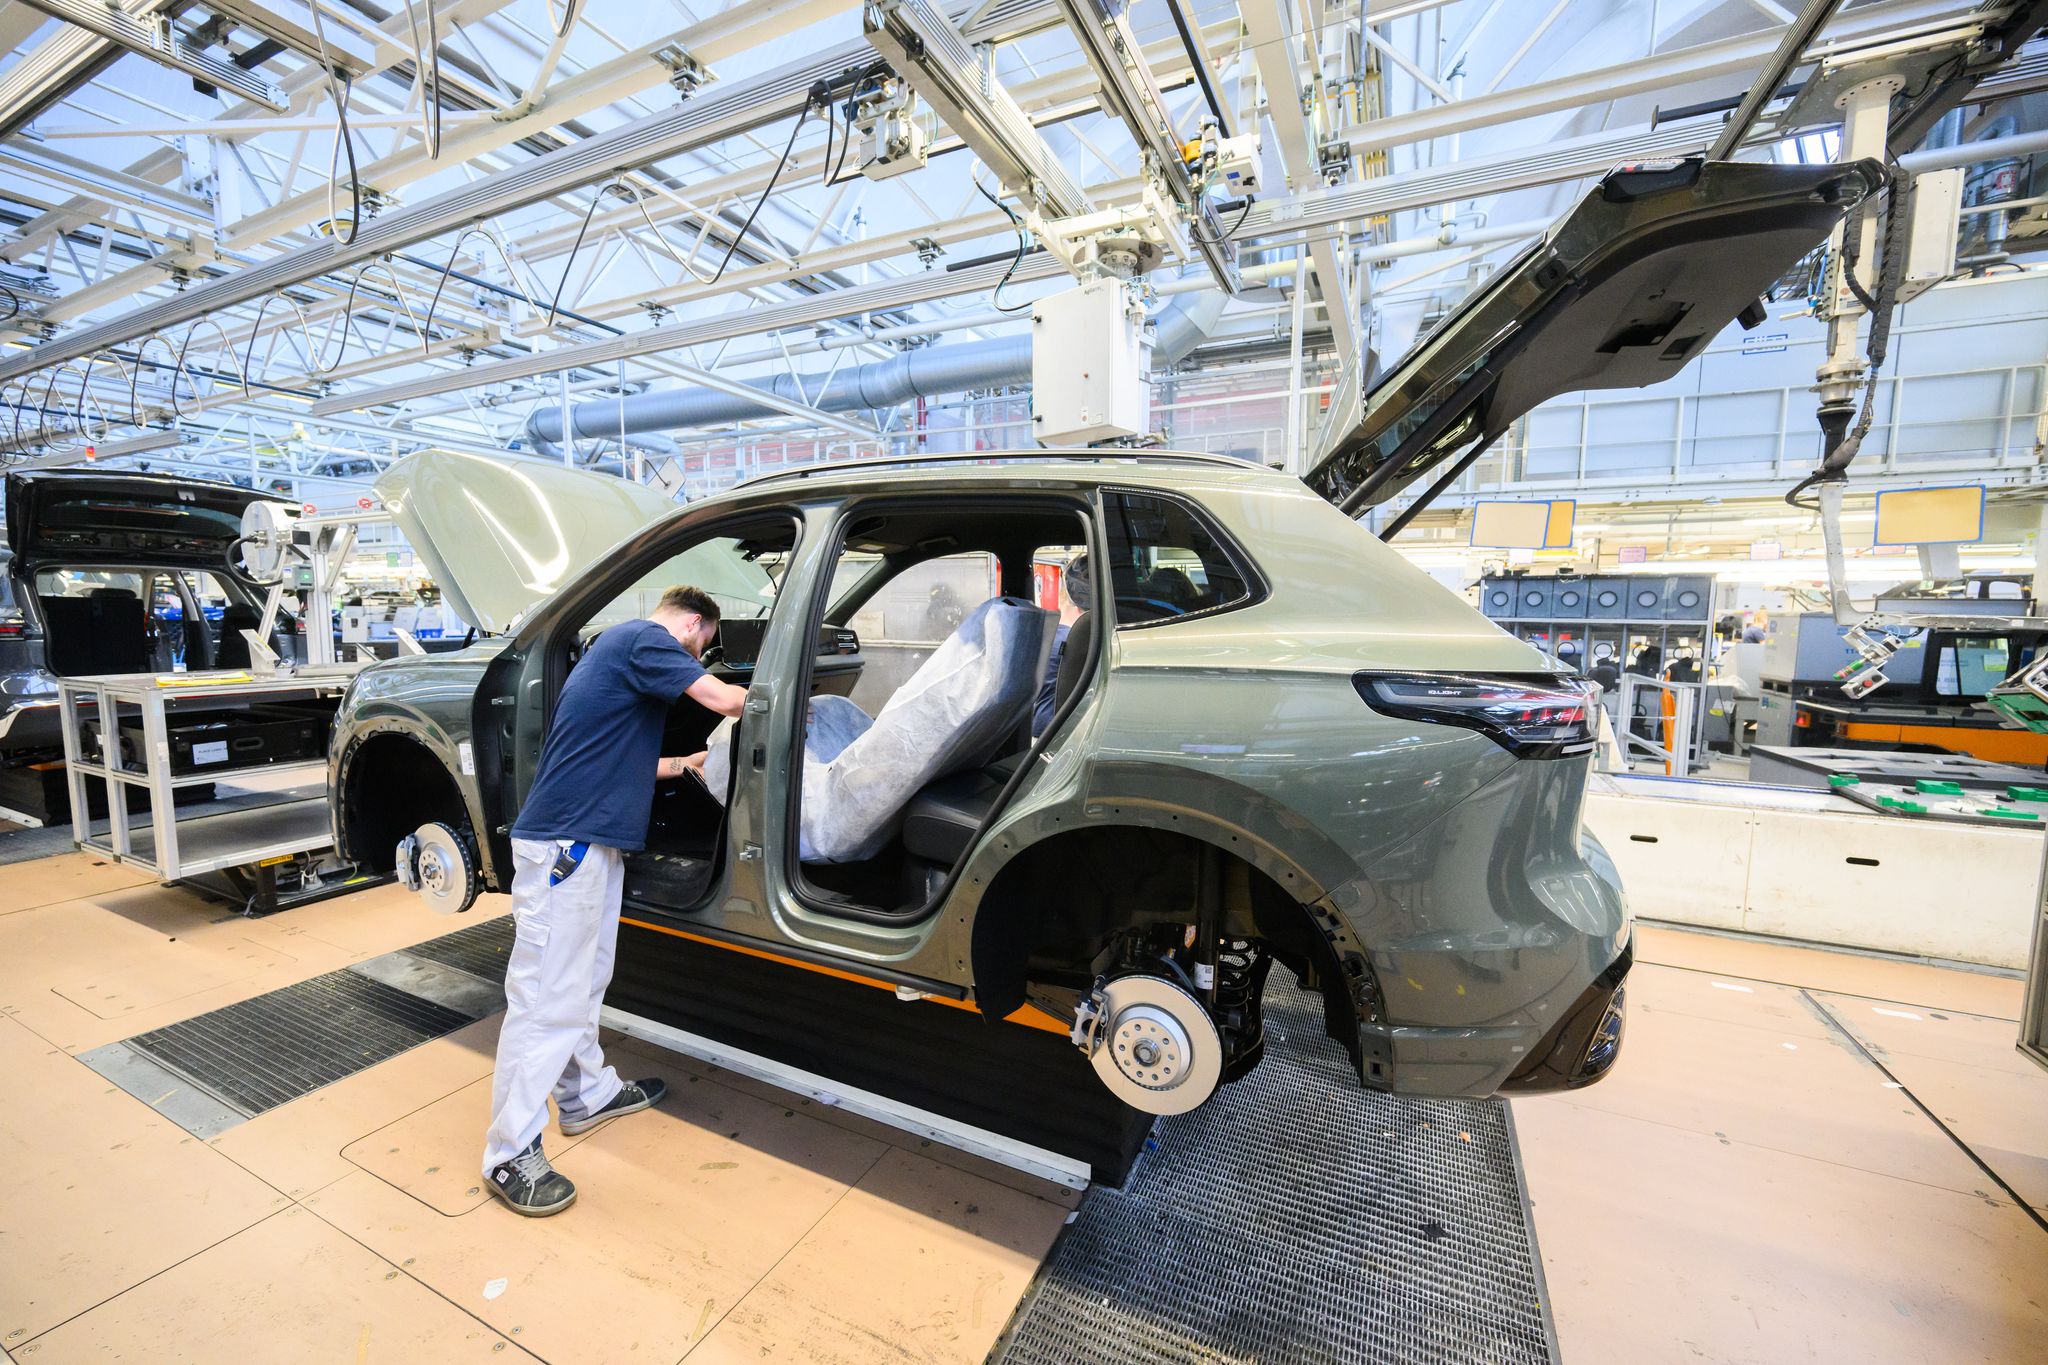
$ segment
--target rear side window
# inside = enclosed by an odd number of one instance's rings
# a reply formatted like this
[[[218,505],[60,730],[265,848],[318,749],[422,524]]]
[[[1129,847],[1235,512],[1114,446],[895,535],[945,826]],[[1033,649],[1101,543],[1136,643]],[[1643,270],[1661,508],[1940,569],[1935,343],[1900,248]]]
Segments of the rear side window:
[[[1176,499],[1126,492],[1105,493],[1105,525],[1111,561],[1110,571],[1118,628],[1156,623],[1244,604],[1252,599],[1255,581],[1249,570],[1199,512]]]

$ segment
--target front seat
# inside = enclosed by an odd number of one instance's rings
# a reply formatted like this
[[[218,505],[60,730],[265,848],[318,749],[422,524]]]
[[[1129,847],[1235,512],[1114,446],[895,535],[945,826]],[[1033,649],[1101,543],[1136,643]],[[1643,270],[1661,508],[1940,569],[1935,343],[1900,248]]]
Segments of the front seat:
[[[1015,756],[929,784],[905,809],[902,832],[905,849],[915,857],[949,868],[965,851],[1017,767]],[[1095,614],[1087,611],[1072,622],[1055,682],[1054,716],[1086,679],[1095,648],[1097,630]]]
[[[800,858],[806,862],[851,863],[877,856],[896,836],[905,807],[930,782],[984,765],[1020,730],[1035,698],[1053,637],[1056,615],[1020,598],[991,598],[973,611],[870,720],[845,697],[813,697],[802,773]],[[714,795],[726,789],[730,747],[723,726],[710,737],[703,778]]]

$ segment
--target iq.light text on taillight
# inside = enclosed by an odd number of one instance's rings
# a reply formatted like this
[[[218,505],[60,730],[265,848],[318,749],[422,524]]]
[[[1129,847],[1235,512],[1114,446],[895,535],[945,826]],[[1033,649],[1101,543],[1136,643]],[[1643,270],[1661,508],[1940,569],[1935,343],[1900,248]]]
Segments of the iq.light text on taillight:
[[[1354,675],[1354,685],[1368,705],[1386,715],[1475,730],[1520,757],[1545,759],[1577,756],[1590,752],[1595,744],[1592,689],[1569,680],[1547,677],[1490,677],[1441,674],[1393,674],[1366,672]]]

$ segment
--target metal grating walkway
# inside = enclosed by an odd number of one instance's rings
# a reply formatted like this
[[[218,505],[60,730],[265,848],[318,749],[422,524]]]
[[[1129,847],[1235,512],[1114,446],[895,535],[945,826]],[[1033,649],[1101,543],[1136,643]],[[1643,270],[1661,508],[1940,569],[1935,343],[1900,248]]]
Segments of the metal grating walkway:
[[[473,1022],[471,1017],[348,969],[317,977],[127,1040],[127,1046],[199,1085],[247,1115],[262,1112]]]
[[[198,1136],[210,1135],[458,1029],[503,1007],[500,989],[514,933],[511,916],[500,917],[81,1054],[79,1059]]]
[[[1156,1365],[1160,1362],[1368,1362],[1407,1365],[1550,1365],[1555,1356],[1504,1104],[1490,1101],[1410,1101],[1361,1091],[1345,1055],[1323,1035],[1321,1000],[1275,973],[1266,998],[1269,1047],[1259,1067],[1193,1114],[1160,1120],[1151,1148],[1122,1188],[1090,1190],[991,1358],[1009,1365]]]
[[[514,939],[515,925],[512,915],[505,915],[405,949],[411,955],[460,970],[496,984],[503,981]]]

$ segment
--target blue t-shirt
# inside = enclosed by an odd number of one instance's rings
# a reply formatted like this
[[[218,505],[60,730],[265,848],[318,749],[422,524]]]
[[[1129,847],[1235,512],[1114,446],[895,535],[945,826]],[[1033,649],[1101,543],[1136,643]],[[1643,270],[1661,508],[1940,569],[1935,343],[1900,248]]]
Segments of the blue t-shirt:
[[[1049,655],[1044,675],[1034,704],[1033,735],[1041,734],[1050,724],[1057,707],[1057,681],[1064,651],[1071,629],[1069,625],[1062,624],[1056,627],[1055,639]]]
[[[669,708],[707,671],[668,631],[650,620],[635,620],[602,630],[572,671],[557,706],[534,781],[512,829],[513,837],[532,840],[578,840],[631,852],[643,849],[648,828],[665,720]]]

